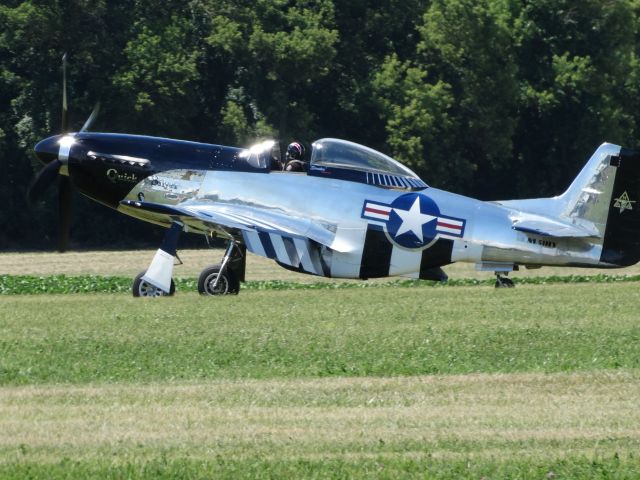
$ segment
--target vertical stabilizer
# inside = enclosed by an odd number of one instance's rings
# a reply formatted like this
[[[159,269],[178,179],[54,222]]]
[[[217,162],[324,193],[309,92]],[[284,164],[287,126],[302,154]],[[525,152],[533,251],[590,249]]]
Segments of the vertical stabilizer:
[[[640,180],[640,153],[607,143],[601,145],[565,193],[558,198],[565,208],[561,215],[569,219],[575,224],[586,222],[590,223],[598,229],[602,243],[601,262],[614,266],[625,266],[632,265],[640,261]]]
[[[621,147],[613,144],[604,143],[597,149],[566,191],[561,195],[551,198],[539,198],[502,201],[496,202],[511,209],[558,219],[582,227],[588,231],[597,231],[598,236],[602,239],[605,233],[610,201],[612,197],[617,171],[617,160],[611,160],[619,158]]]
[[[609,211],[609,207],[613,192],[618,169],[621,148],[616,145],[605,143],[597,149],[567,190],[558,199],[559,203],[563,209],[559,216],[569,219],[573,223],[578,225],[595,226],[601,237],[604,237]]]

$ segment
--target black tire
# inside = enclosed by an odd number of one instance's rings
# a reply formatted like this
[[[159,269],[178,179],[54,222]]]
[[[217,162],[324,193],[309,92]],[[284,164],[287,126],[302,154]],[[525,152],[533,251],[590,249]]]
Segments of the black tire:
[[[501,278],[496,280],[495,287],[496,288],[514,288],[515,286],[514,282],[511,279],[504,277]]]
[[[237,277],[232,270],[228,269],[220,275],[220,264],[206,267],[201,273],[198,280],[198,292],[203,295],[215,295],[238,294],[240,289],[240,283]],[[215,290],[212,289],[214,283],[219,274],[220,278],[217,283]]]
[[[173,279],[171,279],[170,290],[169,294],[141,279],[147,271],[141,271],[135,278],[133,282],[132,288],[132,292],[134,297],[149,297],[172,296],[175,294],[175,284]]]

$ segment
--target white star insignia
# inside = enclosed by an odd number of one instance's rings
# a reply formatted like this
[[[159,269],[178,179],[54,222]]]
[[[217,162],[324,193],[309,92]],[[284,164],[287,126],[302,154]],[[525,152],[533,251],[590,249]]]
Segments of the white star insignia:
[[[631,201],[629,198],[627,191],[625,191],[619,198],[613,199],[615,200],[614,207],[620,209],[620,213],[621,213],[625,210],[633,210],[632,203],[636,203],[636,201]]]
[[[420,201],[419,197],[417,197],[409,210],[401,210],[394,207],[394,210],[402,220],[402,222],[395,235],[396,237],[404,233],[409,232],[413,233],[422,243],[423,241],[423,236],[422,229],[423,225],[436,219],[438,217],[424,214],[420,211]]]

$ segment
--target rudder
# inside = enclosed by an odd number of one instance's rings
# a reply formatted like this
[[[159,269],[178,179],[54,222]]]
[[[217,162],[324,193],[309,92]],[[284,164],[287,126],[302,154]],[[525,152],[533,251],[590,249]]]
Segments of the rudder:
[[[612,194],[610,199],[606,226],[600,262],[618,266],[630,266],[640,261],[640,153],[629,149],[621,148],[619,155],[610,158],[610,165],[616,167],[616,174]]]

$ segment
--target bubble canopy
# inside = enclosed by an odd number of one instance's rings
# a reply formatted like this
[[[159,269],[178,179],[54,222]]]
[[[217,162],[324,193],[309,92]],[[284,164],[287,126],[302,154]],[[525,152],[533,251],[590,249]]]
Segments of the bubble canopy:
[[[411,170],[392,158],[382,153],[368,147],[352,142],[344,140],[331,138],[326,138],[315,141],[312,145],[311,166],[317,166],[336,167],[370,172],[391,174],[419,179],[419,177]]]

